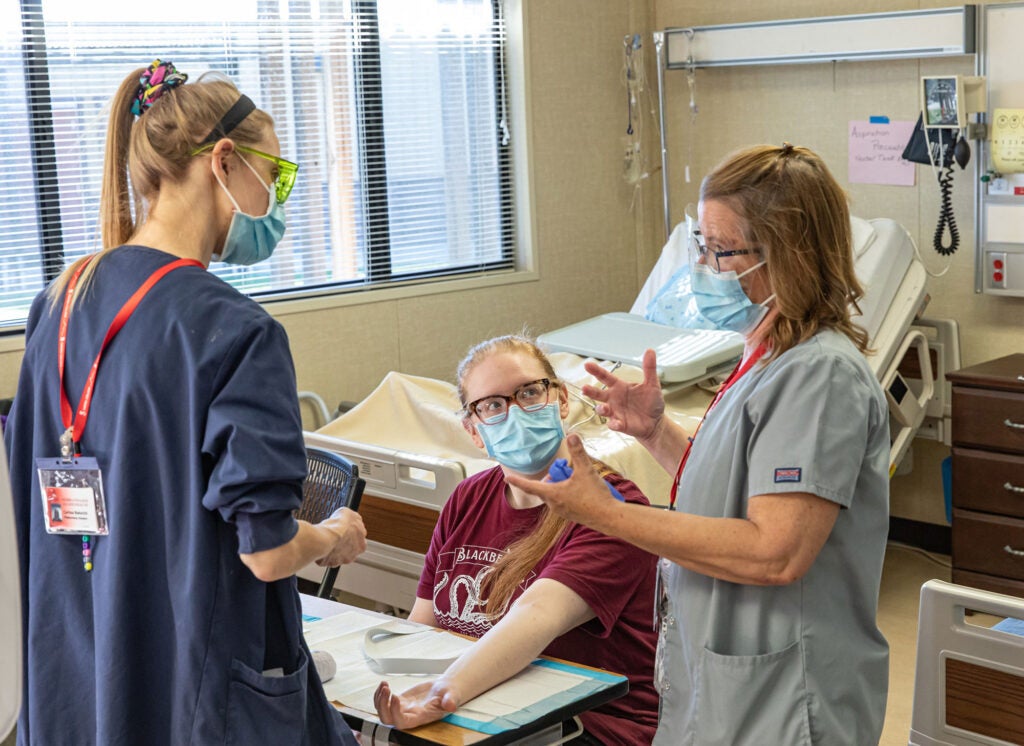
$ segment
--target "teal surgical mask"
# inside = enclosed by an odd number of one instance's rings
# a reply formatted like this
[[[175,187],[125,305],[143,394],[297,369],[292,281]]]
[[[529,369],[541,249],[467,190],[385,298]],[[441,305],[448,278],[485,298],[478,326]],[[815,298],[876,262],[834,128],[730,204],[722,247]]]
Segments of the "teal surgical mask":
[[[774,298],[774,293],[760,305],[752,303],[741,286],[739,279],[765,265],[767,262],[762,261],[739,275],[735,271],[715,272],[705,264],[695,264],[692,268],[691,281],[694,298],[702,316],[720,329],[746,334],[755,329],[768,312],[767,303]]]
[[[510,405],[505,421],[493,424],[483,422],[476,424],[476,429],[484,443],[488,454],[502,465],[514,471],[528,475],[536,474],[546,469],[552,462],[564,437],[559,404],[554,402],[532,412],[526,412],[520,406]]]
[[[237,265],[251,265],[269,258],[284,234],[286,227],[283,207],[277,202],[275,190],[271,187],[264,185],[268,193],[268,210],[263,216],[253,216],[242,211],[238,203],[214,170],[214,176],[235,207],[235,209],[221,253],[212,255],[214,260]],[[257,171],[243,158],[239,155],[243,163],[263,182]]]

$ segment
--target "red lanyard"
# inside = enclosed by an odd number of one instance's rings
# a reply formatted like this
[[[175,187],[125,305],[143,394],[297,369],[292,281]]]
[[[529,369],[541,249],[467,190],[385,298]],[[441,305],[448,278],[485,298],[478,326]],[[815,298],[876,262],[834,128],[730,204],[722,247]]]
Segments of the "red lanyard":
[[[720,387],[714,398],[709,404],[704,415],[689,441],[680,461],[671,490],[669,509],[674,511],[679,484],[683,470],[688,459],[695,439],[707,415],[724,395],[726,391],[760,360],[766,351],[765,344],[760,344],[747,359],[740,362]]]
[[[67,335],[71,303],[80,276],[93,257],[90,257],[79,266],[70,279],[67,287],[60,321],[58,345],[58,363],[60,387],[60,404],[63,423],[65,430],[71,430],[72,441],[77,447],[86,425],[100,360],[105,349],[136,309],[142,299],[156,283],[171,271],[184,266],[196,266],[204,269],[203,263],[193,259],[179,259],[169,263],[153,272],[149,277],[123,305],[110,325],[89,373],[76,412],[72,421],[72,409],[64,388],[64,375]]]

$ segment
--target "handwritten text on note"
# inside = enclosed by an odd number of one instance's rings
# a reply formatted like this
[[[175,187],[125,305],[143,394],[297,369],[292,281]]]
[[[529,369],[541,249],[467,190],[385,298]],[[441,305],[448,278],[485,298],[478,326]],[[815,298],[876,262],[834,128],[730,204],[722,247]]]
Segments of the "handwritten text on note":
[[[915,182],[915,164],[903,159],[902,154],[911,136],[915,125],[915,121],[898,121],[882,124],[865,121],[849,121],[849,183],[881,184],[913,186]]]

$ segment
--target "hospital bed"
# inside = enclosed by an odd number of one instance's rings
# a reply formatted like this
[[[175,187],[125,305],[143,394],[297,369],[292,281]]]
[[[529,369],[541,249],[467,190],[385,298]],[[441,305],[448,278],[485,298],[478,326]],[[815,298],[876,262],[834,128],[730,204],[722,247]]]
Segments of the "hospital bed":
[[[914,692],[909,746],[966,746],[970,745],[1024,743],[1024,637],[1021,633],[1024,615],[1024,599],[930,579],[921,587]],[[973,624],[967,616],[973,612],[1003,620],[989,628],[982,621]]]
[[[391,607],[410,609],[423,559],[438,512],[459,480],[494,465],[473,443],[456,413],[460,406],[454,385],[443,381],[391,372],[365,400],[305,438],[308,445],[340,452],[357,464],[366,486],[360,511],[369,531],[368,550],[355,564],[341,568],[336,587]],[[960,362],[942,362],[951,354],[959,355],[955,322],[922,320],[918,317],[926,301],[926,274],[907,232],[891,219],[851,219],[857,272],[866,289],[857,320],[869,334],[873,351],[867,359],[886,392],[891,412],[891,473],[895,469],[927,416],[943,417],[942,386],[936,386],[933,370],[956,369]],[[579,432],[591,454],[634,481],[654,504],[666,504],[672,479],[633,438],[608,429],[578,390],[594,380],[582,366],[591,358],[630,381],[642,378],[637,350],[616,356],[598,330],[592,355],[587,353],[585,337],[559,349],[560,329],[540,337],[559,376],[570,390],[570,410],[566,430]],[[719,376],[731,369],[743,344],[727,358],[689,361],[667,371],[666,414],[692,432],[704,414]],[[628,323],[640,323],[648,302],[686,258],[684,225],[674,231],[636,300]],[[660,331],[670,338],[690,331],[663,327]],[[914,359],[912,370],[900,369],[907,359]],[[319,569],[309,568],[309,579],[319,578]]]

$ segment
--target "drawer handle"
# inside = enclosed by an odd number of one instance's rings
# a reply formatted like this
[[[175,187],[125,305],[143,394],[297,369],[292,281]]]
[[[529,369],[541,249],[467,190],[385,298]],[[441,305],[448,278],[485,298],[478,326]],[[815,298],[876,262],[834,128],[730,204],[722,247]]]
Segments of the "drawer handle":
[[[1016,486],[1007,481],[1004,485],[1005,490],[1017,493],[1024,493],[1024,487]]]
[[[1009,554],[1016,556],[1024,556],[1024,550],[1013,549],[1010,545],[1004,546],[1004,551]]]
[[[1011,428],[1018,429],[1024,429],[1024,424],[1011,421],[1008,417],[1004,421],[1004,425]]]

